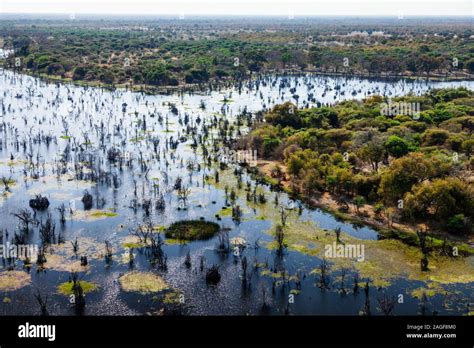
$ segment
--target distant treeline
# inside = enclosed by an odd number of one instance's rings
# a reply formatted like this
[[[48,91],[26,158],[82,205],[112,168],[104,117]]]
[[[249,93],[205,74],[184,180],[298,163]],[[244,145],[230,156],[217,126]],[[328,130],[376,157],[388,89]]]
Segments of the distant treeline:
[[[170,21],[168,26],[162,24],[153,26],[153,22],[138,27],[136,23],[101,21],[26,21],[0,22],[4,47],[16,51],[5,62],[6,67],[80,81],[100,82],[107,84],[142,84],[159,86],[204,83],[210,80],[239,79],[254,73],[263,73],[277,71],[316,71],[326,73],[410,75],[466,76],[474,72],[474,48],[472,27],[464,22],[449,21],[438,24],[429,21],[423,26],[401,25],[390,22],[379,24],[370,19],[365,26],[359,22],[351,26],[338,20],[318,22],[309,21],[305,26],[301,22],[268,24],[267,30],[257,21],[243,21],[240,28],[232,21],[182,21]]]

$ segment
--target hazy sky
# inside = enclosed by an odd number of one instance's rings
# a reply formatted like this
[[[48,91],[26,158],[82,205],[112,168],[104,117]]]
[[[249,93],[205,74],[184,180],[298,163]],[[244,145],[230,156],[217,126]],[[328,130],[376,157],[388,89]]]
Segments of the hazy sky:
[[[165,0],[45,0],[0,0],[0,12],[9,13],[54,13],[77,14],[86,13],[109,14],[161,14],[183,16],[195,14],[260,15],[283,15],[291,17],[301,15],[373,15],[396,16],[427,15],[425,16],[442,15],[447,16],[456,15],[473,16],[473,0],[318,0]]]

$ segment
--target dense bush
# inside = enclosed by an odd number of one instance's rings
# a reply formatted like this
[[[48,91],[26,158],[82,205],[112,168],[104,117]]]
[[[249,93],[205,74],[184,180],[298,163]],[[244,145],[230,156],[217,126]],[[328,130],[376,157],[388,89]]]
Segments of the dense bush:
[[[355,124],[372,114],[372,120],[378,119],[380,114],[380,104],[385,101],[379,97],[371,97],[361,101],[345,101],[330,107],[299,109],[289,103],[275,106],[264,115],[266,123],[258,124],[244,140],[249,147],[261,149],[264,157],[283,162],[292,181],[307,198],[318,195],[325,191],[354,197],[360,206],[366,202],[386,208],[401,205],[401,215],[407,219],[431,219],[440,223],[449,230],[458,233],[469,230],[474,213],[474,189],[471,181],[473,162],[470,158],[474,150],[472,119],[474,94],[464,88],[435,90],[415,99],[422,105],[422,113],[430,114],[433,109],[449,110],[446,104],[457,105],[455,114],[450,111],[446,121],[438,124],[426,118],[414,121],[410,116],[400,115],[384,119],[384,128],[372,123]],[[407,96],[396,100],[410,102],[413,97]]]

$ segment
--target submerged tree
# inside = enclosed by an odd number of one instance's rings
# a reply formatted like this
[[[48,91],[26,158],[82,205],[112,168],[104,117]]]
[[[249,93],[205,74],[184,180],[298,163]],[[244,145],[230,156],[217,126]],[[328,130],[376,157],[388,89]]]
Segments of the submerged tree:
[[[318,284],[318,287],[321,289],[327,289],[329,288],[328,273],[329,267],[328,262],[324,259],[323,259],[319,266],[320,272],[320,276]]]
[[[379,310],[386,316],[392,315],[391,314],[396,304],[396,300],[394,297],[390,298],[384,293],[382,297],[378,297],[377,299],[379,306]]]
[[[42,316],[46,316],[48,315],[47,306],[48,299],[48,295],[43,296],[38,288],[36,292],[34,295],[40,307],[41,314]]]
[[[156,266],[159,270],[163,271],[167,271],[167,256],[161,247],[165,244],[164,243],[161,238],[161,234],[156,234],[151,237],[150,242],[150,246],[146,248],[148,249],[150,254],[150,263],[154,266]]]
[[[222,253],[229,253],[231,249],[231,246],[229,238],[229,229],[227,228],[223,228],[219,231],[218,236],[218,242],[216,248],[217,252]]]
[[[188,250],[186,255],[185,258],[184,264],[187,268],[191,268],[191,258],[190,251]]]
[[[72,288],[73,302],[75,306],[76,310],[79,314],[82,314],[84,310],[86,302],[85,301],[84,293],[78,274],[75,272],[73,272],[70,277],[70,282],[72,282]]]
[[[20,209],[17,213],[13,213],[12,215],[18,218],[21,222],[23,226],[22,225],[22,229],[26,234],[27,232],[28,234],[30,225],[31,225],[37,222],[36,221],[30,210],[26,209]]]
[[[56,208],[58,211],[60,215],[60,220],[61,224],[64,224],[66,221],[66,216],[65,218],[66,212],[66,207],[64,203],[63,203],[58,207]]]
[[[105,240],[105,260],[106,264],[110,264],[112,260],[113,251],[112,246],[112,244],[107,240]]]
[[[149,244],[149,240],[150,240],[154,232],[152,223],[149,220],[145,223],[140,225],[134,229],[131,233],[133,235],[138,238],[139,243],[141,243],[145,245],[145,246]]]
[[[178,202],[180,203],[180,207],[178,208],[185,209],[187,208],[187,203],[191,190],[188,188],[184,186],[180,186],[177,190],[178,198]]]
[[[89,210],[92,208],[93,204],[93,199],[92,195],[87,191],[89,190],[85,190],[83,195],[82,200],[81,200],[84,206],[84,210]]]
[[[417,230],[417,235],[419,239],[419,246],[421,250],[423,256],[420,262],[421,267],[421,271],[425,272],[429,271],[428,264],[429,264],[428,257],[431,248],[427,245],[428,240],[427,239],[428,235],[426,231]]]
[[[219,267],[216,265],[214,265],[206,271],[206,275],[205,280],[206,278],[206,283],[212,285],[217,285],[219,282],[221,278],[220,272],[219,271]]]
[[[42,242],[45,245],[50,244],[55,242],[55,229],[56,225],[50,213],[48,213],[47,218],[45,222],[41,222],[39,230]]]
[[[367,280],[365,285],[364,288],[364,292],[365,300],[363,309],[361,310],[360,315],[367,316],[371,316],[370,301],[369,291],[370,293],[369,284],[369,280]]]
[[[277,255],[281,256],[284,252],[285,247],[286,249],[285,237],[285,233],[284,229],[282,225],[277,224],[275,228],[275,241],[277,245]]]
[[[341,233],[341,228],[340,226],[338,227],[334,230],[336,235],[336,243],[342,243],[340,239]]]

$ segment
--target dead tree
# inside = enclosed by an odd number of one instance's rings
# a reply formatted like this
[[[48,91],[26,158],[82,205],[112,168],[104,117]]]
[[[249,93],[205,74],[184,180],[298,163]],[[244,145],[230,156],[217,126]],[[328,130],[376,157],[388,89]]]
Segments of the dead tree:
[[[191,190],[184,186],[181,186],[177,191],[178,196],[178,200],[180,203],[180,208],[185,209],[187,205],[187,201],[189,196],[191,192]]]
[[[112,260],[113,251],[111,243],[107,240],[105,242],[105,260],[108,265]]]
[[[38,288],[37,291],[34,295],[37,301],[40,306],[41,315],[43,316],[47,316],[48,314],[47,309],[48,295],[43,296],[39,290]]]
[[[241,218],[243,214],[242,210],[239,205],[236,205],[232,207],[232,220],[237,224],[239,224],[241,222]]]
[[[383,294],[383,296],[377,298],[378,304],[379,304],[379,308],[383,314],[387,316],[391,315],[392,312],[394,308],[396,302],[396,298],[390,298],[385,294]]]
[[[36,262],[38,266],[43,267],[44,263],[48,262],[45,255],[46,251],[44,246],[41,246],[38,250],[37,256],[37,260]]]
[[[213,265],[211,268],[206,271],[206,275],[205,280],[206,278],[206,283],[210,285],[217,285],[219,282],[221,278],[221,277],[218,266],[217,265]]]
[[[147,222],[146,224],[140,225],[134,230],[132,231],[132,235],[136,236],[138,238],[139,242],[145,244],[143,245],[148,245],[149,241],[149,240],[153,234],[153,226],[151,222]]]
[[[217,252],[222,253],[229,253],[231,248],[230,246],[229,233],[228,234],[229,229],[225,228],[224,228],[219,231],[218,238],[218,242],[216,248]]]
[[[320,277],[319,281],[318,286],[320,289],[327,289],[329,288],[327,276],[329,266],[326,260],[324,259],[323,259],[319,267],[320,271]]]
[[[163,194],[160,193],[159,197],[156,202],[155,205],[156,210],[161,211],[163,211],[165,209],[166,205],[165,200]]]
[[[77,311],[78,311],[81,315],[83,311],[86,303],[85,302],[84,292],[80,281],[77,273],[75,272],[74,271],[71,275],[70,280],[73,284],[72,285],[72,291],[74,302],[73,302]]]
[[[246,284],[247,280],[247,273],[248,263],[247,258],[248,257],[244,256],[241,261],[242,273],[242,280],[243,284]]]
[[[150,199],[143,199],[142,203],[142,207],[145,213],[145,216],[149,216],[150,215],[151,201]]]
[[[419,239],[419,245],[423,256],[420,263],[421,267],[421,271],[425,272],[429,271],[428,264],[429,264],[428,257],[430,251],[430,247],[428,245],[428,241],[427,239],[428,235],[426,231],[417,230],[416,232]]]
[[[59,207],[55,208],[58,210],[60,216],[60,220],[61,224],[64,224],[66,221],[66,216],[65,218],[66,212],[66,207],[64,203],[62,203]]]
[[[275,228],[275,237],[274,237],[277,244],[277,255],[281,256],[282,255],[283,255],[284,250],[286,247],[285,238],[285,234],[284,229],[282,225],[277,224]]]
[[[79,244],[77,238],[77,236],[74,242],[71,241],[71,242],[73,249],[74,254],[77,254],[79,250]]]
[[[185,258],[184,264],[187,268],[191,268],[191,259],[190,252],[188,249],[188,251]]]
[[[30,210],[26,209],[20,209],[17,213],[13,213],[12,215],[19,219],[23,225],[22,228],[25,233],[28,233],[30,224],[32,224],[36,223],[36,221],[33,216]]]
[[[167,256],[164,252],[162,248],[162,247],[164,243],[161,238],[161,234],[156,234],[150,239],[151,243],[148,249],[149,249],[151,256],[151,258],[150,263],[155,266],[160,270],[163,271],[167,271]]]
[[[282,206],[280,208],[280,212],[281,224],[282,226],[286,226],[286,223],[290,210]]]
[[[365,298],[364,307],[360,314],[364,316],[370,316],[371,314],[370,304],[369,289],[369,281],[366,281],[366,283],[364,287],[364,292]]]
[[[345,286],[344,281],[345,283],[345,278],[347,271],[345,268],[341,268],[341,281],[340,294],[344,296],[347,292],[345,288]]]
[[[81,200],[84,206],[84,210],[89,210],[92,208],[93,204],[93,199],[92,195],[87,191],[89,190],[85,190],[83,195],[82,200]]]
[[[337,243],[341,243],[340,237],[341,235],[341,227],[337,227],[334,231],[335,231],[336,237],[336,241]]]
[[[8,177],[3,176],[1,177],[0,178],[0,182],[3,184],[4,188],[4,192],[10,192],[10,187],[13,182],[11,176],[7,178]]]
[[[49,212],[47,216],[45,223],[41,222],[39,230],[41,239],[44,245],[51,244],[55,242],[55,229],[56,225],[52,218],[51,214]]]

